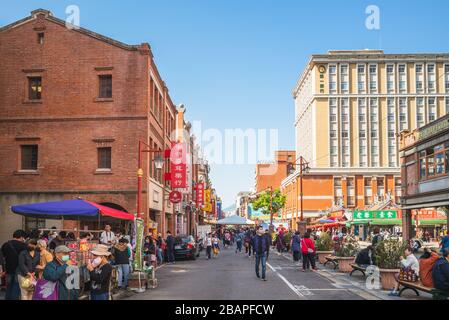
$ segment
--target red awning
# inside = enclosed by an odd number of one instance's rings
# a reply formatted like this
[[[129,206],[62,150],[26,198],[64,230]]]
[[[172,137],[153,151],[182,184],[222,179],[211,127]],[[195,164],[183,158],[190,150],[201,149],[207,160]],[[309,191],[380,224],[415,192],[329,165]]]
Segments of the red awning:
[[[100,215],[105,216],[107,216],[119,219],[126,220],[134,221],[135,218],[134,215],[126,212],[115,209],[105,206],[92,202],[84,200],[85,201],[99,209]]]

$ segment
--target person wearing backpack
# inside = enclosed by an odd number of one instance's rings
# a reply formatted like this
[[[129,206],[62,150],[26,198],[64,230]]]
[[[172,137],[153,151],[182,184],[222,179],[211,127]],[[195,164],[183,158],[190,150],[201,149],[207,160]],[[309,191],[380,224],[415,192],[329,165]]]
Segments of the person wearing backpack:
[[[382,242],[382,235],[380,233],[380,228],[377,226],[375,226],[373,232],[372,245],[374,249],[381,240]]]
[[[311,263],[312,267],[313,270],[317,270],[315,263],[315,246],[313,241],[310,237],[310,233],[306,232],[304,235],[303,239],[301,241],[301,248],[303,264],[303,268],[302,271],[304,272],[308,269],[310,268]]]
[[[21,230],[16,230],[13,234],[13,239],[3,244],[1,249],[5,262],[6,292],[5,296],[5,300],[19,300],[20,296],[20,289],[17,277],[18,258],[20,253],[25,250],[27,250],[27,246],[25,242],[25,239],[27,235],[25,231]]]
[[[295,233],[291,240],[291,249],[293,256],[294,261],[297,262],[300,260],[301,248],[301,244],[300,233],[299,231],[295,231]]]

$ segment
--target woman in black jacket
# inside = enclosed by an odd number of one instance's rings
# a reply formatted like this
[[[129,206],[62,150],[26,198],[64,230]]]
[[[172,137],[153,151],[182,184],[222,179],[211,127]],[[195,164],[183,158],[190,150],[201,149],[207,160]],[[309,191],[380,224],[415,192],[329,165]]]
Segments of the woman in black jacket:
[[[27,249],[19,253],[18,260],[18,265],[16,273],[18,276],[18,280],[21,292],[21,300],[32,300],[33,290],[23,288],[22,284],[27,280],[35,281],[36,277],[35,273],[36,271],[36,267],[40,261],[40,254],[36,249],[37,243],[37,239],[31,239],[27,241]]]

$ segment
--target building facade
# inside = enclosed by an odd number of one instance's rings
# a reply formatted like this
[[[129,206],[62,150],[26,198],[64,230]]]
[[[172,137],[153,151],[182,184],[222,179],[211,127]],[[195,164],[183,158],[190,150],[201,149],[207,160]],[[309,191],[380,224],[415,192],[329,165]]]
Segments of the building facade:
[[[418,217],[415,211],[428,208],[439,208],[446,213],[445,221],[438,221],[441,230],[448,230],[449,222],[447,215],[449,211],[449,114],[441,118],[411,132],[404,132],[401,136],[401,149],[400,153],[402,178],[404,182],[403,193],[401,200],[403,211],[403,222],[404,238],[409,239],[415,236],[417,229],[421,226],[424,219],[429,217]]]
[[[293,170],[296,158],[296,154],[295,151],[280,150],[275,152],[275,158],[274,162],[270,163],[260,163],[256,165],[256,183],[255,187],[256,193],[261,192],[270,188],[273,190],[280,189],[281,184],[282,180],[286,178],[291,172]]]
[[[449,112],[449,54],[387,54],[379,50],[362,50],[360,51],[331,51],[327,54],[312,56],[294,89],[295,111],[296,154],[305,158],[309,163],[311,170],[303,176],[303,210],[307,218],[316,217],[333,207],[348,209],[365,208],[374,208],[387,203],[398,203],[401,195],[401,179],[398,152],[400,131],[419,128]],[[300,173],[298,170],[282,182],[283,191],[289,196],[288,207],[293,219],[297,218],[299,209],[298,202]]]
[[[55,17],[48,11],[39,9],[32,12],[30,16],[0,29],[0,63],[2,67],[0,80],[0,243],[9,238],[13,229],[57,226],[62,227],[58,221],[36,221],[12,214],[8,207],[14,204],[50,201],[79,197],[132,213],[136,213],[137,187],[138,140],[161,151],[170,147],[170,133],[174,130],[176,110],[155,65],[149,44],[128,45],[85,29],[70,29],[65,26],[65,22]],[[156,221],[159,232],[175,228],[174,210],[162,194],[162,173],[154,169],[153,155],[142,153],[143,166],[142,214],[150,229]],[[77,227],[66,220],[64,228]],[[170,191],[170,185],[166,181],[165,192]]]

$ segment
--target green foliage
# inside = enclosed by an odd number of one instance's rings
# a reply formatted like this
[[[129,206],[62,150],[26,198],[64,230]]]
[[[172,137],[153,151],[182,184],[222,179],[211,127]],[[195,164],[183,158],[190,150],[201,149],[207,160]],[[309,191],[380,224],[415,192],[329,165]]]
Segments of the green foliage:
[[[286,200],[286,196],[281,193],[279,189],[273,190],[272,198],[271,202],[271,192],[264,192],[259,195],[252,203],[255,210],[260,210],[266,215],[270,215],[271,213],[270,209],[272,205],[272,210],[273,214],[278,213],[280,209],[282,209],[285,205]]]
[[[388,269],[395,269],[400,268],[400,257],[404,256],[405,248],[407,247],[407,243],[399,240],[400,239],[390,238],[392,239],[384,240],[380,241],[376,246],[374,255],[376,263],[379,268]]]
[[[347,235],[343,240],[338,242],[335,246],[335,250],[336,256],[341,257],[352,257],[356,256],[359,250],[359,244],[355,237],[351,235]]]
[[[332,240],[330,235],[326,232],[322,232],[320,236],[316,241],[315,246],[317,251],[332,251],[334,247],[334,244]]]

